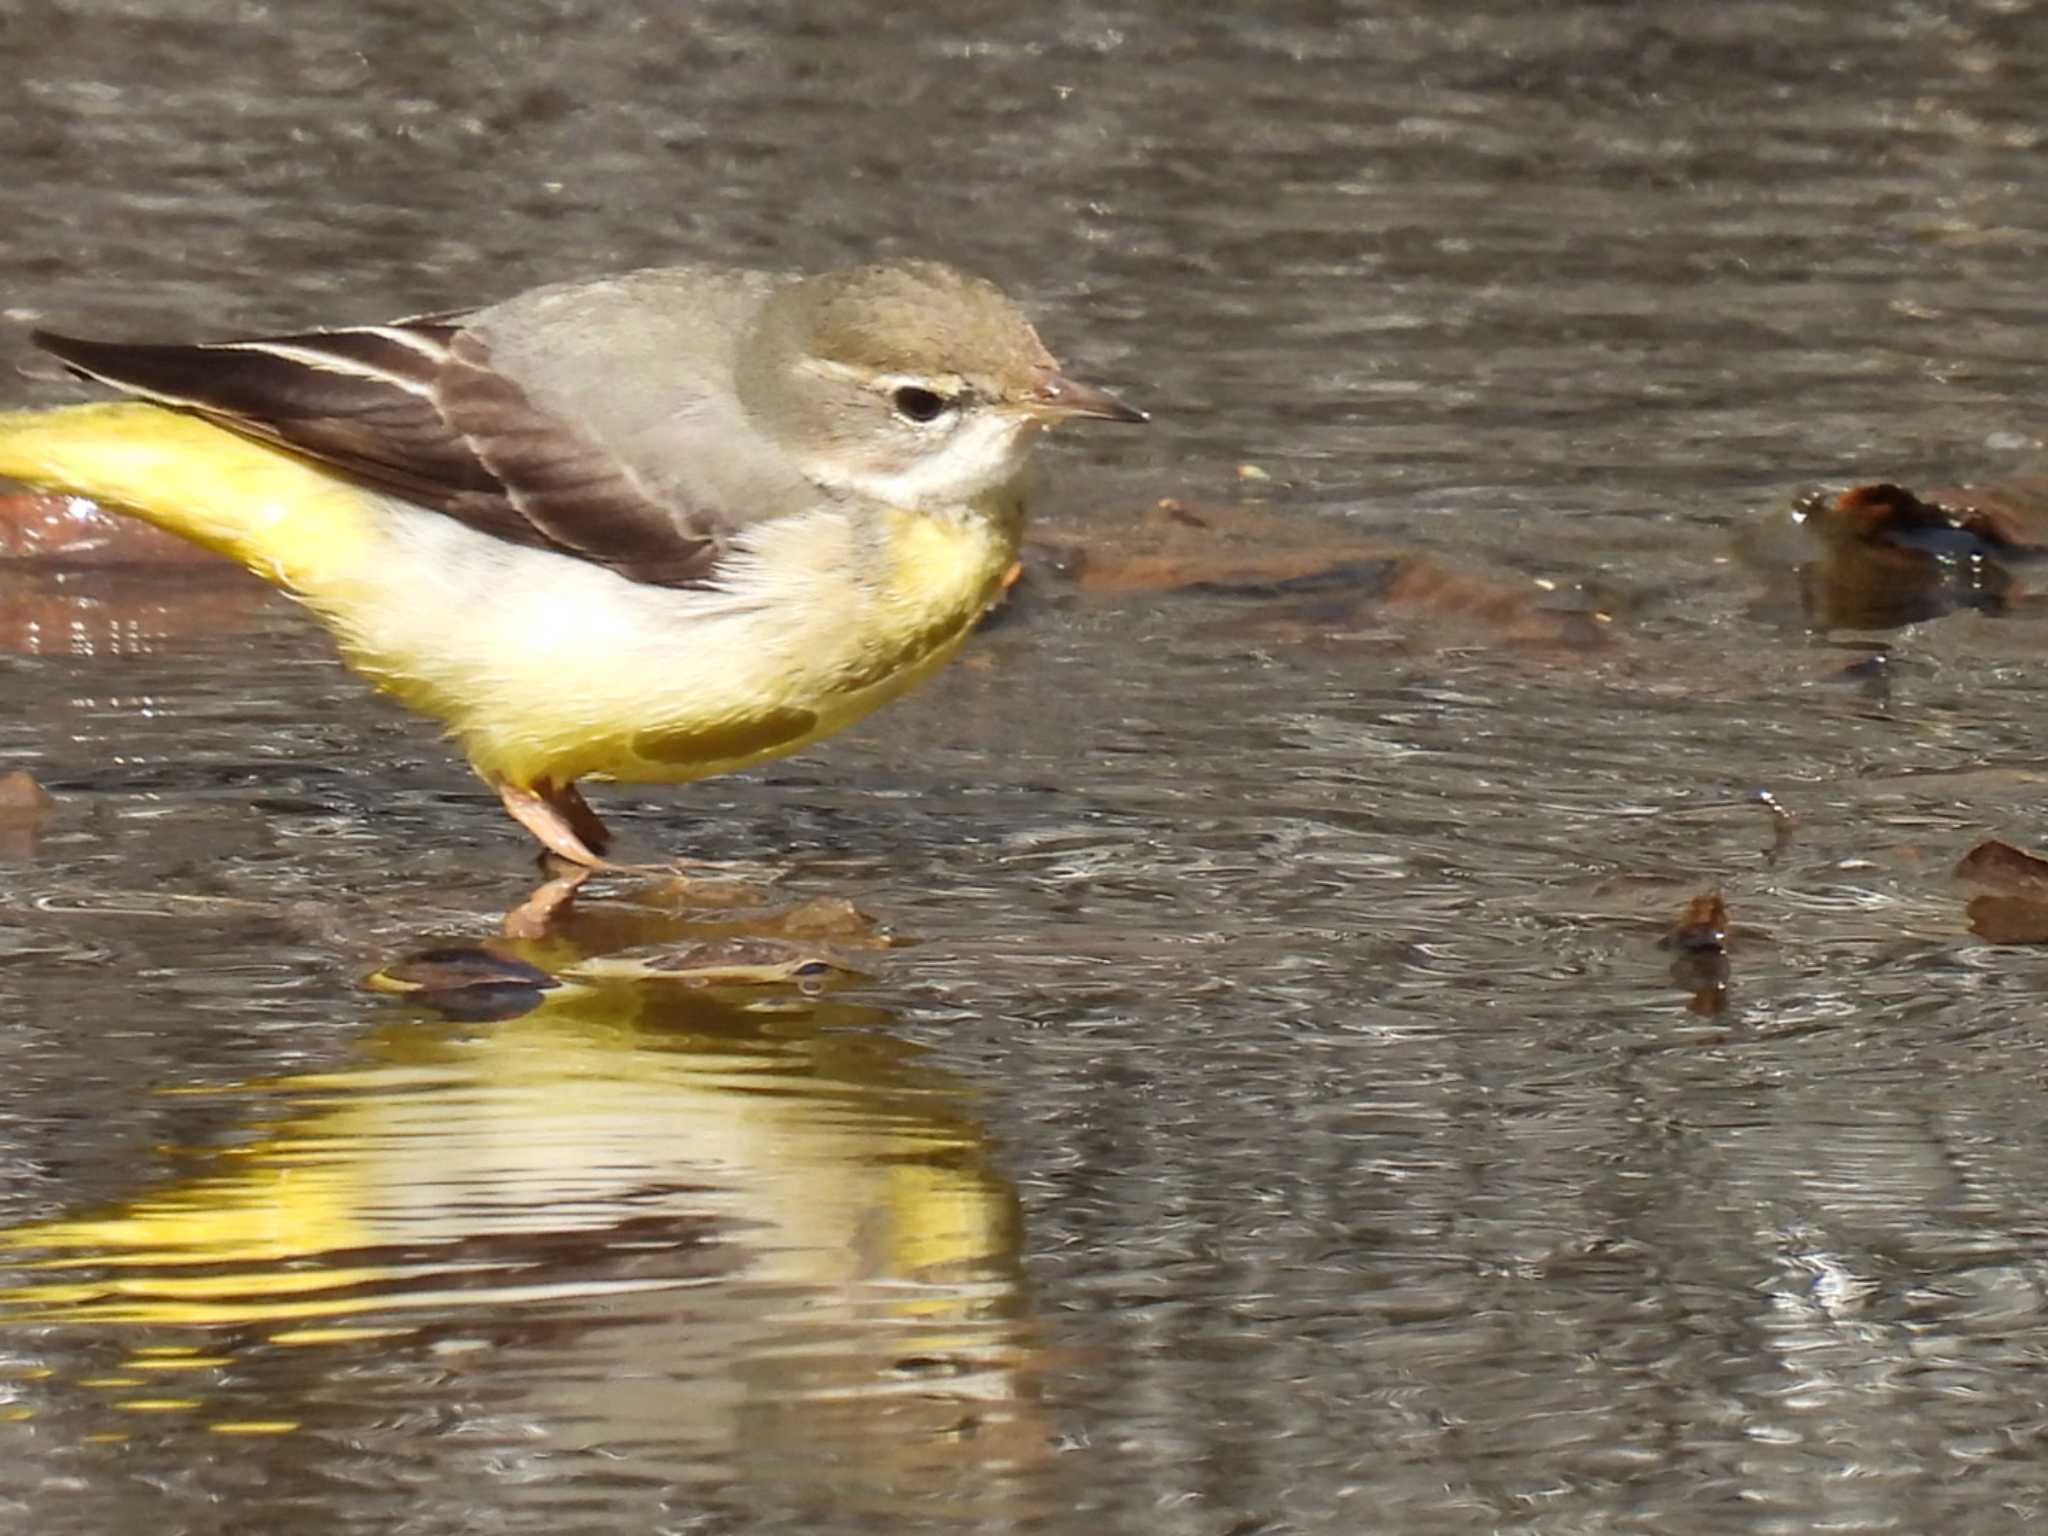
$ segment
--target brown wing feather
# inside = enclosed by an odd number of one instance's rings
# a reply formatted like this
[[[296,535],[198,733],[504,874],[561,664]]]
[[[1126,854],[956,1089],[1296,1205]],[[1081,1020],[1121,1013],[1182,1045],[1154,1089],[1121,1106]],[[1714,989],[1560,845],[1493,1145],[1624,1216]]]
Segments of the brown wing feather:
[[[554,545],[615,567],[641,581],[662,585],[702,585],[722,553],[729,527],[700,513],[684,517],[649,494],[630,469],[596,441],[564,427],[555,417],[536,408],[517,383],[492,366],[485,343],[471,331],[455,335],[432,397],[443,417],[460,432],[485,470],[504,488],[505,499],[524,521]]]
[[[107,344],[36,331],[34,341],[82,375],[159,403],[194,412],[232,430],[298,453],[374,488],[442,512],[481,532],[522,545],[547,547],[612,568],[630,579],[656,585],[699,586],[711,581],[726,544],[726,522],[701,510],[675,507],[649,493],[626,466],[576,427],[534,406],[518,383],[493,367],[485,343],[455,317],[431,317],[389,325],[200,345]]]

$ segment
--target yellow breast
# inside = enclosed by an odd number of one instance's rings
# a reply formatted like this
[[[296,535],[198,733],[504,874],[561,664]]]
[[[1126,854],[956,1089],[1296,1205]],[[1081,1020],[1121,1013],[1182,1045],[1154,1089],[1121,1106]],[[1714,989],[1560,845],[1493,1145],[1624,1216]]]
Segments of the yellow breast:
[[[839,526],[829,538],[812,529],[800,555],[789,556],[782,597],[763,607],[754,634],[733,633],[729,643],[733,656],[768,653],[772,668],[749,687],[735,687],[716,709],[695,707],[636,729],[627,743],[629,756],[583,771],[636,781],[699,778],[793,751],[843,728],[915,686],[951,658],[995,597],[1017,553],[1022,505],[1013,497],[986,511],[944,518],[892,508],[880,520],[878,548],[865,549],[861,531]]]
[[[874,660],[855,688],[919,663],[933,652],[954,646],[975,624],[999,594],[1001,580],[1016,558],[1022,521],[1022,503],[1008,497],[1002,504],[963,518],[939,517],[897,510],[887,513],[888,557],[875,604]]]

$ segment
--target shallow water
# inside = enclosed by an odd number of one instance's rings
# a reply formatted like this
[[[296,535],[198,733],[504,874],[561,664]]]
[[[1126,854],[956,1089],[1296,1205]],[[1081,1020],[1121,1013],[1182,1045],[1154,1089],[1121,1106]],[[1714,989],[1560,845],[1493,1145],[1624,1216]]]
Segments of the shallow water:
[[[540,963],[666,946],[853,903],[896,942],[839,932],[867,979],[831,992],[596,978],[482,1020],[365,993],[360,978],[432,943],[484,941],[533,875],[522,841],[423,725],[368,695],[291,605],[202,569],[15,571],[0,588],[17,654],[0,661],[0,769],[27,767],[60,805],[0,843],[0,1510],[26,1530],[534,1531],[1756,1532],[2028,1530],[2048,1497],[2038,1365],[2048,1343],[2041,952],[1972,939],[1951,867],[1982,836],[2038,833],[2041,619],[1962,613],[1883,635],[1805,632],[1730,554],[1764,513],[1812,483],[1992,480],[2037,462],[2039,278],[2048,225],[2037,86],[2048,43],[2033,5],[1270,5],[1225,18],[1161,5],[914,9],[882,20],[793,6],[276,9],[133,0],[21,6],[0,21],[4,303],[59,328],[198,334],[425,311],[555,276],[686,256],[806,267],[914,250],[985,269],[1027,299],[1059,354],[1157,413],[1146,434],[1076,433],[1049,453],[1048,511],[1118,519],[1161,495],[1263,506],[1507,580],[1542,577],[1616,615],[1606,646],[1520,646],[1425,617],[1271,626],[1272,592],[1087,597],[1048,577],[922,693],[805,757],[677,792],[598,791],[629,847],[765,865],[720,907],[628,881],[605,885]],[[1736,929],[1722,993],[1657,943],[1692,895],[1719,886]],[[63,399],[66,386],[18,379],[5,405]],[[1885,646],[1887,685],[1844,670]],[[1799,817],[1780,844],[1758,789]]]

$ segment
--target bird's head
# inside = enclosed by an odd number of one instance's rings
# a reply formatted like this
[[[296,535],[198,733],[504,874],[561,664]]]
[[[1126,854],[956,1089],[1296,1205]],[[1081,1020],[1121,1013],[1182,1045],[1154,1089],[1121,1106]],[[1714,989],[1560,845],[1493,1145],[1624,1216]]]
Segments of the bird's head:
[[[871,265],[793,281],[770,297],[740,373],[741,400],[814,481],[904,507],[941,509],[963,505],[1018,476],[1033,438],[1046,426],[1077,416],[1138,423],[1146,416],[1102,390],[1066,377],[1017,307],[993,284],[937,262],[909,261]]]

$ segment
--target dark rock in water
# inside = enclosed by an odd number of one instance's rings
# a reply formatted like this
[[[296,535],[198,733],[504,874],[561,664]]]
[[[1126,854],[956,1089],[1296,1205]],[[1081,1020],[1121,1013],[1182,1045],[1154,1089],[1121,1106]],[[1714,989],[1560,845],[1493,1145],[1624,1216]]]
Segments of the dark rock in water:
[[[514,985],[547,990],[559,984],[553,975],[520,959],[483,946],[453,945],[420,950],[379,970],[369,983],[374,989],[400,993],[443,992],[474,986]]]
[[[1786,577],[1805,621],[1827,628],[1884,629],[1920,622],[1961,609],[2003,614],[2021,597],[2019,569],[2048,553],[2048,547],[2028,539],[2023,521],[2008,509],[1961,500],[1926,499],[1897,484],[1872,482],[1837,493],[1813,492],[1797,500],[1787,513],[1753,531],[1742,552],[1783,590]]]

